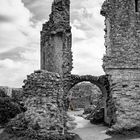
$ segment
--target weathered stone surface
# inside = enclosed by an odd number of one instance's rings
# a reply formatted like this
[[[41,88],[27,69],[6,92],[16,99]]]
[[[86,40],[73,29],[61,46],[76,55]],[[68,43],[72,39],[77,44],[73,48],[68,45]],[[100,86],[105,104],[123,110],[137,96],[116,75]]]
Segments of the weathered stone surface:
[[[26,136],[27,137],[23,137],[23,136],[16,138],[18,137],[13,137],[13,136],[5,132],[4,131],[1,135],[0,133],[1,140],[81,140],[79,136],[76,134],[71,133],[63,135],[54,135],[47,137],[41,138],[43,137],[34,137],[30,138]]]
[[[115,117],[116,115],[116,123],[114,126],[115,129],[120,129],[122,128],[131,129],[131,128],[140,126],[140,117],[139,119],[140,113],[140,109],[139,111],[140,105],[140,100],[139,102],[140,97],[139,93],[140,91],[139,87],[140,83],[140,72],[135,70],[115,70],[111,72],[110,72],[112,76],[111,77],[112,84],[111,82],[112,89],[111,90],[112,96],[114,100],[116,108],[117,109],[116,112]]]
[[[91,76],[90,75],[82,76],[75,75],[71,75],[72,66],[72,62],[71,41],[71,37],[70,16],[70,0],[55,0],[52,5],[52,11],[50,15],[49,21],[44,24],[41,33],[41,69],[47,70],[47,71],[59,73],[62,79],[63,83],[63,88],[64,94],[63,98],[65,106],[65,110],[67,110],[67,95],[69,90],[76,84],[84,81],[88,81],[98,86],[102,92],[104,97],[104,104],[106,109],[106,99],[107,95],[106,88],[103,82],[104,82],[104,78]],[[105,111],[105,116],[107,116],[107,111]]]
[[[53,72],[59,73],[62,77],[68,75],[66,74],[70,74],[72,67],[72,61],[71,42],[71,36],[70,17],[70,0],[55,0],[52,5],[52,12],[51,12],[49,21],[44,24],[41,32],[41,69],[42,69]]]
[[[105,26],[106,24],[105,33],[106,31],[105,38],[105,45],[107,49],[107,52],[104,58],[104,63],[105,71],[106,73],[106,69],[111,69],[118,68],[118,69],[122,68],[127,69],[125,68],[131,69],[135,69],[140,67],[139,63],[140,61],[139,54],[140,56],[140,46],[139,48],[140,40],[139,42],[140,35],[139,33],[140,29],[139,25],[140,19],[140,12],[136,12],[135,9],[135,1],[133,0],[120,0],[114,1],[110,0],[106,0],[103,5],[102,7],[101,14],[106,17],[105,18]],[[140,5],[137,6],[140,7]]]
[[[90,117],[89,119],[92,124],[103,124],[104,122],[104,108],[101,108],[98,110],[93,114],[92,115],[91,119]]]
[[[112,127],[117,130],[128,129],[135,127],[140,127],[140,117],[139,119],[140,113],[140,99],[139,101],[140,93],[140,56],[140,25],[139,27],[140,21],[140,2],[132,0],[106,0],[102,7],[101,13],[105,18],[105,26],[106,24],[105,33],[105,37],[106,55],[104,56],[103,63],[104,61],[103,67],[106,74],[110,75],[110,88],[112,100],[110,103],[115,105],[115,109],[113,114],[115,123],[116,124]]]
[[[48,72],[47,71],[39,70],[40,71],[36,71],[30,75],[27,76],[27,80],[24,80],[25,85],[23,87],[23,101],[25,102],[25,106],[28,110],[24,113],[19,115],[11,121],[7,127],[8,132],[11,133],[19,135],[26,135],[30,137],[40,136],[41,137],[47,137],[47,136],[64,134],[66,130],[65,127],[64,116],[63,101],[62,99],[63,95],[63,91],[61,79],[59,75],[60,74]]]
[[[90,105],[84,108],[84,110],[83,114],[88,114],[92,113],[93,109],[94,111],[96,107],[95,104],[94,105]]]
[[[67,97],[67,95],[68,91],[77,84],[81,82],[86,81],[90,82],[98,87],[99,87],[100,91],[101,90],[103,98],[102,96],[102,103],[104,107],[103,106],[104,110],[104,122],[110,125],[110,123],[112,119],[112,118],[110,119],[108,115],[109,110],[111,111],[110,116],[111,116],[112,111],[107,106],[109,100],[108,99],[110,92],[108,77],[108,75],[99,76],[98,78],[98,76],[86,75],[81,76],[77,75],[71,75],[67,76],[67,78],[63,79],[63,84],[65,91],[66,92],[64,92]],[[67,101],[66,99],[68,98],[64,97],[66,107],[67,105]]]
[[[99,88],[96,86],[88,82],[83,82],[81,83],[80,83],[76,85],[69,91],[68,95],[68,99],[70,103],[74,108],[74,109],[79,108],[88,108],[89,105],[95,105],[98,101],[99,94],[100,95],[102,94]]]
[[[104,104],[103,97],[101,94],[100,96],[97,103],[95,108],[93,108],[91,112],[86,118],[86,119],[90,120],[91,123],[98,124],[104,123],[104,111],[105,113],[104,109],[105,111]]]

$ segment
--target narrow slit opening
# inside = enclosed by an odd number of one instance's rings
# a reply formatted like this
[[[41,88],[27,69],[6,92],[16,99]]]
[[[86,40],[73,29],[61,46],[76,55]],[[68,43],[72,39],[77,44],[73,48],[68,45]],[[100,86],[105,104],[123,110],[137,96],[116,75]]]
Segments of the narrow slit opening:
[[[135,12],[139,12],[138,4],[138,0],[135,0]]]
[[[45,69],[45,52],[43,52],[43,69]]]

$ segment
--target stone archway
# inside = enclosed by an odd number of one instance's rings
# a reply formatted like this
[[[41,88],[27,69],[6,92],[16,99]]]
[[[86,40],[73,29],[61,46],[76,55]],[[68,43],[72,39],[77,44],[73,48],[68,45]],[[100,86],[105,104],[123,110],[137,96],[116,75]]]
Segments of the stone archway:
[[[95,108],[96,108],[98,104],[100,99],[102,99],[103,95],[100,89],[94,84],[90,82],[85,81],[81,82],[75,85],[71,88],[67,94],[68,106],[67,106],[69,110],[75,111],[78,110],[85,110],[84,114],[85,113],[87,112],[88,115],[88,109],[90,114],[91,114],[90,111],[92,111],[92,113]],[[100,105],[101,107],[102,105],[102,101]]]
[[[63,80],[64,95],[66,98],[68,91],[69,93],[69,90],[79,83],[86,81],[91,83],[95,85],[99,88],[102,93],[103,102],[104,110],[104,122],[108,124],[110,124],[110,118],[108,118],[107,111],[107,101],[109,94],[110,91],[109,86],[108,75],[97,76],[87,75],[81,75],[83,76],[75,75],[72,74],[68,76],[63,79],[64,81]],[[65,97],[64,99],[66,99]]]
[[[107,76],[101,76],[97,77],[99,76],[85,75],[80,76],[78,75],[71,75],[70,84],[70,88],[69,86],[70,89],[77,84],[81,82],[86,81],[91,83],[97,86],[97,88],[98,86],[101,91],[102,91],[103,95],[107,94],[107,92],[104,81],[107,80],[106,77]]]
[[[55,0],[52,5],[52,11],[50,15],[49,21],[44,24],[41,33],[41,69],[57,73],[59,74],[62,80],[63,85],[64,97],[63,95],[64,104],[66,99],[65,97],[70,89],[76,84],[83,81],[88,81],[96,85],[102,91],[104,100],[105,107],[105,109],[107,105],[106,104],[106,100],[109,95],[110,90],[109,89],[109,85],[108,78],[106,75],[102,76],[98,76],[84,75],[83,76],[75,75],[71,74],[73,58],[72,52],[71,47],[72,49],[72,36],[70,22],[70,0],[64,1],[66,0]],[[107,115],[107,109],[106,109],[105,110],[105,122],[109,123],[108,122]]]

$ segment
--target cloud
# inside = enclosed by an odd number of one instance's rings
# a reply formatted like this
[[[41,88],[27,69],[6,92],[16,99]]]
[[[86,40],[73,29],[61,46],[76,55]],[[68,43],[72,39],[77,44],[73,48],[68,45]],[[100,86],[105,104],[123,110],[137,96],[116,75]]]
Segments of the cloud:
[[[31,13],[32,12],[34,16],[33,15],[33,20],[37,21],[40,20],[44,20],[42,19],[48,20],[49,15],[51,11],[51,5],[53,0],[22,0],[25,5],[29,10],[30,8]]]
[[[1,70],[0,75],[1,79],[0,80],[0,85],[3,86],[17,87],[21,87],[24,79],[26,79],[26,75],[32,72],[36,69],[36,65],[33,65],[36,63],[31,63],[28,61],[14,61],[10,59],[3,59],[5,60],[0,60],[0,72]]]
[[[22,60],[21,53],[25,51],[24,48],[16,47],[18,48],[15,48],[11,50],[1,53],[0,54],[0,60],[4,60],[6,57],[6,59],[10,59],[15,60],[13,61],[20,60],[18,61]]]
[[[21,87],[23,81],[26,77],[27,74],[29,74],[35,70],[40,68],[40,59],[39,61],[40,55],[40,32],[43,22],[48,20],[51,9],[52,0],[0,0],[0,51],[0,85],[15,87]],[[103,30],[104,26],[104,19],[100,15],[100,9],[101,5],[104,0],[71,0],[71,22],[73,37],[73,45],[72,47],[74,59],[74,68],[72,72],[76,74],[85,74],[100,75],[104,73],[102,69],[102,58],[105,51],[104,42],[104,34]]]
[[[73,45],[72,49],[73,49],[74,64],[74,68],[72,72],[72,73],[81,74],[85,74],[100,75],[104,74],[102,67],[102,59],[104,52],[105,54],[104,39],[104,30],[103,32],[104,26],[104,18],[100,15],[100,11],[101,5],[102,4],[104,0],[94,0],[96,1],[90,0],[84,0],[82,1],[78,0],[76,1],[72,0],[71,19],[71,23],[73,28],[72,30],[74,35],[73,36]],[[79,36],[80,40],[76,38]]]
[[[87,38],[85,32],[82,30],[75,27],[77,26],[72,25],[71,24],[72,28],[73,42],[80,40],[83,40]]]
[[[74,68],[72,72],[73,73],[82,75],[89,74],[97,76],[105,74],[104,73],[102,67],[102,59],[104,52],[103,43],[102,45],[103,39],[102,37],[98,38],[99,39],[92,37],[94,38],[92,38],[85,40],[74,43],[72,49],[73,47],[73,51],[74,63],[73,61]]]
[[[0,3],[0,33],[1,31],[0,38],[0,74],[1,78],[0,81],[0,85],[10,86],[17,87],[21,87],[23,79],[27,76],[26,75],[32,72],[36,69],[39,69],[39,53],[40,47],[39,49],[39,44],[41,25],[42,23],[39,21],[35,23],[31,20],[33,15],[24,5],[21,0],[1,0]]]
[[[30,23],[29,19],[30,19],[32,15],[26,7],[25,9],[23,2],[22,4],[21,0],[1,0],[0,3],[0,16],[3,16],[10,19],[12,21],[13,21],[14,24],[17,24],[22,26],[22,25],[26,26],[24,25],[29,25]]]

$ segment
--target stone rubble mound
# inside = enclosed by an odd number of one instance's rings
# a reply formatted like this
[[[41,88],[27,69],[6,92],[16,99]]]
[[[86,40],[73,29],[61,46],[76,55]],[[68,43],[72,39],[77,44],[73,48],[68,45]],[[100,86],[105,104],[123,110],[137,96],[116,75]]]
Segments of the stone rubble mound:
[[[54,73],[42,70],[38,70],[40,71],[36,71],[30,75],[27,76],[27,80],[24,80],[23,93],[23,100],[27,109],[27,111],[18,115],[13,119],[10,121],[5,131],[14,136],[21,137],[25,137],[36,138],[47,138],[53,136],[60,135],[58,136],[63,135],[66,131],[64,118],[63,99],[62,101],[63,93],[63,88],[60,76],[56,73]]]

